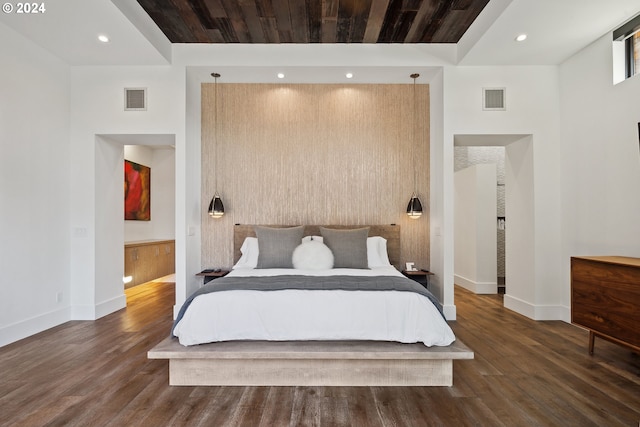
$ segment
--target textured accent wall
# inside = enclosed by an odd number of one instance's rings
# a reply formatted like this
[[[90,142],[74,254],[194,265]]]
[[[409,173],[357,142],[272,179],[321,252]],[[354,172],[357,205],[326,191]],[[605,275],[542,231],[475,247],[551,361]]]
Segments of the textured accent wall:
[[[202,263],[204,267],[231,267],[233,258],[233,224],[339,224],[348,225],[397,223],[401,226],[401,262],[414,261],[418,267],[429,267],[429,86],[416,84],[416,120],[414,125],[413,85],[324,85],[218,84],[218,130],[215,125],[215,84],[202,84]],[[406,207],[414,187],[414,168],[416,172],[417,188],[425,213],[421,219],[411,221],[406,214]],[[207,208],[216,188],[224,202],[226,214],[220,219],[209,218]]]

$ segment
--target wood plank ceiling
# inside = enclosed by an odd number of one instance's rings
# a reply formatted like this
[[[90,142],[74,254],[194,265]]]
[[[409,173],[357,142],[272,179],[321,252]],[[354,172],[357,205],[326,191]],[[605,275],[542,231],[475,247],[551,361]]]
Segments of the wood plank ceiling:
[[[137,0],[172,43],[456,43],[490,0]]]

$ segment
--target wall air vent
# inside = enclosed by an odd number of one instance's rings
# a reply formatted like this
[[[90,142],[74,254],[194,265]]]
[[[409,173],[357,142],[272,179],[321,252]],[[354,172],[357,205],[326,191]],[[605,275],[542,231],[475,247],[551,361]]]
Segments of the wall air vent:
[[[506,104],[505,100],[506,96],[506,88],[483,88],[483,110],[494,111],[502,111],[506,110]]]
[[[146,88],[124,88],[125,102],[125,111],[146,111]]]

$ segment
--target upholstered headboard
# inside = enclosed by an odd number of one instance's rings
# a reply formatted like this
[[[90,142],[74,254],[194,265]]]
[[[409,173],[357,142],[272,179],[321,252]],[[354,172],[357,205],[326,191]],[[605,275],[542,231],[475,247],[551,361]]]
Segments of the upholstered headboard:
[[[400,264],[400,226],[395,224],[388,225],[305,225],[304,236],[315,235],[320,235],[320,227],[340,229],[351,229],[356,228],[369,227],[369,236],[381,236],[387,240],[387,250],[390,263],[398,268]],[[240,259],[241,255],[240,249],[246,237],[256,237],[254,225],[235,224],[234,229],[234,264]],[[265,225],[271,227],[289,227],[285,225]]]

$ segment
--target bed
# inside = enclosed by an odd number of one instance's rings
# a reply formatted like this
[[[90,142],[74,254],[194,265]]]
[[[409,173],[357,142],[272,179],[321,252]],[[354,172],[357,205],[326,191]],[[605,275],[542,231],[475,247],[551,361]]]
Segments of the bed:
[[[234,268],[230,274],[203,287],[186,301],[172,327],[171,336],[149,352],[149,358],[170,359],[170,384],[175,385],[452,385],[452,360],[473,358],[473,352],[457,340],[443,316],[439,302],[419,284],[403,276],[394,266],[399,264],[400,239],[399,226],[325,226],[287,227],[236,225],[234,232]]]

